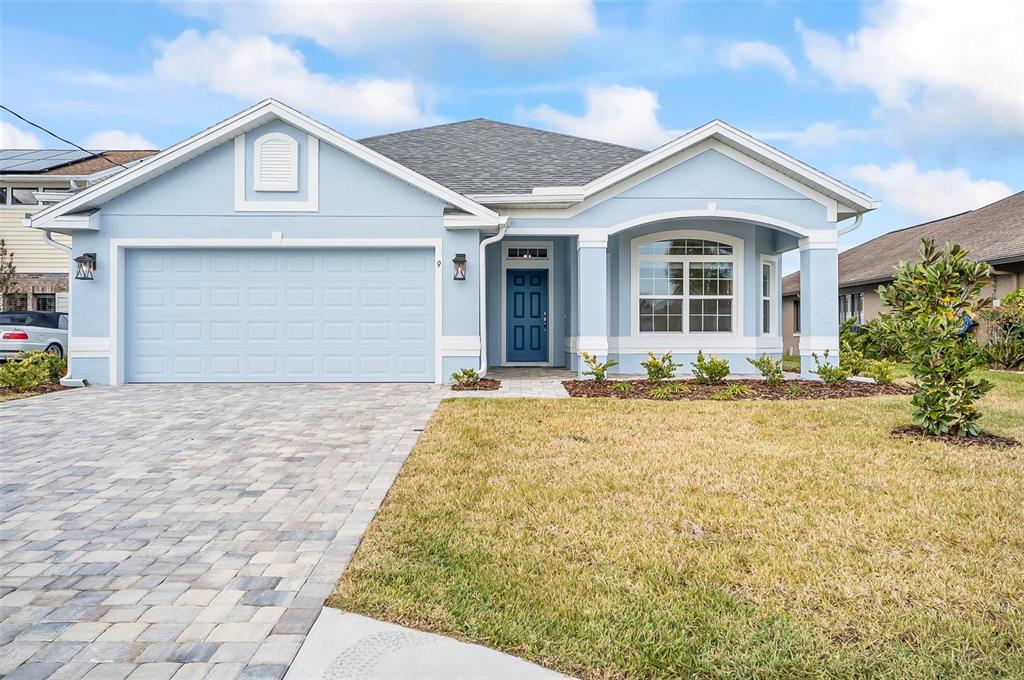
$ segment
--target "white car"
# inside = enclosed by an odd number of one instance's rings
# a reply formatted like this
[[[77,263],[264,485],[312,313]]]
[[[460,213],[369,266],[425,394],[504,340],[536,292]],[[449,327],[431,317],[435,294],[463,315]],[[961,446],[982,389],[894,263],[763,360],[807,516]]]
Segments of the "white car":
[[[68,318],[66,313],[58,312],[38,312],[34,311],[16,312],[0,312],[0,362],[8,360],[23,352],[35,352],[44,351],[66,357],[68,345]]]

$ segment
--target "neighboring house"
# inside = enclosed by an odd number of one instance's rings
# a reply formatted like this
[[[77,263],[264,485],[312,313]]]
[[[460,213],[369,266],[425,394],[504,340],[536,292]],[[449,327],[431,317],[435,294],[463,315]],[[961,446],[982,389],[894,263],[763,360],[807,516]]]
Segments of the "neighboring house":
[[[580,366],[581,351],[617,359],[616,372],[638,373],[648,352],[672,351],[685,366],[701,349],[729,358],[735,372],[751,372],[746,357],[782,354],[779,255],[799,247],[805,279],[817,293],[805,297],[803,353],[837,348],[837,223],[877,207],[871,198],[717,120],[650,152],[485,120],[473,120],[355,141],[276,101],[266,100],[36,215],[31,226],[72,236],[74,257],[96,259],[93,279],[72,280],[71,376],[92,382],[443,381],[456,369],[504,365]]]
[[[838,316],[841,321],[852,317],[861,323],[877,318],[883,308],[876,288],[891,281],[899,261],[917,261],[921,238],[933,239],[940,245],[946,242],[956,242],[968,249],[973,259],[988,262],[994,269],[993,283],[985,289],[985,295],[999,299],[1016,289],[1024,287],[1024,191],[981,208],[888,233],[839,254]],[[801,335],[801,279],[798,271],[783,278],[783,323],[785,352],[798,353]]]
[[[15,290],[0,302],[0,309],[19,311],[68,311],[68,252],[46,242],[40,232],[24,225],[25,217],[101,179],[124,169],[119,164],[129,166],[140,159],[155,154],[157,151],[94,151],[102,158],[77,150],[46,150],[4,149],[0,152],[0,236],[12,254],[17,273]],[[71,240],[58,235],[57,242],[69,245]]]

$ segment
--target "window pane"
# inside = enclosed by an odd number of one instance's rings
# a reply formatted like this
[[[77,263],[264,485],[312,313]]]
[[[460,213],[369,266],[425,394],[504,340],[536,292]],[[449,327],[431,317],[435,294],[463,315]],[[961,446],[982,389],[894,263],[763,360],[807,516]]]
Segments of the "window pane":
[[[770,301],[768,300],[762,300],[762,333],[770,333],[771,329],[770,316],[771,316]]]
[[[699,239],[675,239],[654,242],[641,245],[639,251],[640,255],[733,255],[733,249],[731,245],[714,241]]]
[[[640,299],[639,312],[639,327],[641,332],[681,332],[683,328],[682,312],[683,308],[681,300],[673,299],[654,299]]]
[[[733,268],[731,263],[692,263],[690,267],[690,276],[689,291],[691,295],[733,295],[732,281],[733,275]]]
[[[38,202],[33,194],[39,189],[35,188],[11,188],[11,205],[36,205]]]
[[[770,265],[766,264],[762,264],[762,296],[766,297],[770,297]]]
[[[34,297],[34,309],[37,311],[42,311],[51,312],[56,310],[56,294],[36,294]]]
[[[675,262],[640,262],[639,285],[641,295],[683,295],[684,264]]]
[[[0,187],[0,205],[7,205],[7,199],[8,187]]]
[[[732,332],[732,301],[725,299],[706,299],[704,300],[691,300],[689,305],[690,332]]]

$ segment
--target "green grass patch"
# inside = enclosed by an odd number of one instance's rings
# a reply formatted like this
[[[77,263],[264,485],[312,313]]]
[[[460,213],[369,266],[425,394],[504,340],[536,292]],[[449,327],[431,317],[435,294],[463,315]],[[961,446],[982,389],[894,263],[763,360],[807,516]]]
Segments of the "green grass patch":
[[[907,396],[831,401],[640,402],[611,399],[565,400],[453,400],[443,403],[409,459],[329,603],[333,606],[491,646],[582,678],[1024,677],[1024,451],[951,446],[892,438],[888,429],[910,421]],[[991,372],[997,388],[983,400],[983,429],[1024,440],[1024,377]]]

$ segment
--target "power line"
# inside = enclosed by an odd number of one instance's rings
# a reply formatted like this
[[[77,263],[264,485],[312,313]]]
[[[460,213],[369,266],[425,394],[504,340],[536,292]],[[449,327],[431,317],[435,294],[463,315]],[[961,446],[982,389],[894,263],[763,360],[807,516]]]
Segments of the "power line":
[[[0,109],[3,109],[17,118],[55,138],[80,150],[88,154],[93,157],[101,159],[113,165],[128,169],[125,165],[118,163],[103,155],[92,152],[38,124],[28,119],[4,105],[0,103]]]

